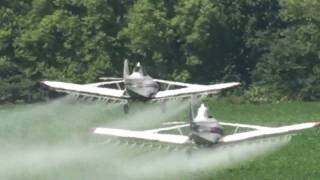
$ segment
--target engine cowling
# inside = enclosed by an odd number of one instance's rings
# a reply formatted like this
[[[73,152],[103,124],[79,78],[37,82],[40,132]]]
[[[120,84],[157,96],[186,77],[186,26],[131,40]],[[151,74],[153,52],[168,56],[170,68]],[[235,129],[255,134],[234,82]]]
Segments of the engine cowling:
[[[217,143],[222,136],[223,136],[224,132],[223,128],[216,122],[212,122],[206,121],[208,122],[202,122],[192,123],[191,128],[191,133],[190,138],[197,144],[213,144]]]

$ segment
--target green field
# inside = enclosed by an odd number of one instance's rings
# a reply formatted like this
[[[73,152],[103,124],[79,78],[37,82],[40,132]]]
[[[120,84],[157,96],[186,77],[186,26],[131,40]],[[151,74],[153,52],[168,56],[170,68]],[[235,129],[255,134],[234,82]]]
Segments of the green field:
[[[189,155],[184,147],[178,148],[155,143],[143,144],[139,142],[120,142],[113,138],[111,142],[106,142],[107,137],[90,134],[89,129],[96,126],[142,129],[155,127],[165,121],[174,121],[186,119],[188,103],[184,102],[173,102],[168,105],[169,113],[163,114],[158,106],[154,105],[150,107],[139,105],[131,109],[131,114],[123,115],[121,105],[107,105],[103,103],[73,102],[67,98],[51,101],[51,102],[27,105],[16,105],[0,106],[0,141],[1,145],[0,154],[0,179],[121,179],[320,179],[320,164],[319,144],[320,131],[316,129],[309,130],[293,137],[287,145],[280,140],[271,140],[253,144],[246,143],[230,147],[219,147],[215,150],[199,150]],[[290,102],[286,103],[257,105],[249,104],[236,104],[223,100],[209,100],[210,111],[216,118],[224,121],[256,124],[268,126],[275,126],[320,119],[320,103]],[[281,148],[269,145],[275,141],[279,142]]]

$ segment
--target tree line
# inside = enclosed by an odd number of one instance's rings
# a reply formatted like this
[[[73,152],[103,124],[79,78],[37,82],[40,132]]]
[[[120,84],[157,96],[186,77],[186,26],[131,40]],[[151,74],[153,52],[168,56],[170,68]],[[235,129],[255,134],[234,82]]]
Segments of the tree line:
[[[235,93],[246,96],[251,101],[258,102],[295,99],[304,100],[320,100],[320,1],[316,0],[303,1],[299,0],[177,0],[22,0],[0,0],[0,102],[31,102],[46,98],[47,94],[40,85],[40,80],[54,80],[83,83],[96,81],[100,76],[121,76],[123,59],[129,59],[132,64],[140,60],[151,76],[165,79],[199,83],[209,83],[233,81],[239,81],[244,85]]]

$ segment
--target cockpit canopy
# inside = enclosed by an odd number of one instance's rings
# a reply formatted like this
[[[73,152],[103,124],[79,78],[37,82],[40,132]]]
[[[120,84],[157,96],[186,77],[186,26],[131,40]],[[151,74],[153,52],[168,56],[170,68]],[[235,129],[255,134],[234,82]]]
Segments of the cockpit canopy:
[[[129,78],[134,79],[150,78],[148,77],[150,76],[146,76],[144,72],[143,68],[140,63],[141,62],[138,62],[133,69],[132,73],[129,77]]]

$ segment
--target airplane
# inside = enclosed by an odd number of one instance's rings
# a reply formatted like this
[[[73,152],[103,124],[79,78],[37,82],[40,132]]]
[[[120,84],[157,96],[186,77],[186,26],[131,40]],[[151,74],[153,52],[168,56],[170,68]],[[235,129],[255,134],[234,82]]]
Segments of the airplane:
[[[87,84],[78,84],[53,81],[42,81],[43,84],[56,91],[72,94],[76,96],[93,97],[99,99],[104,99],[108,102],[120,102],[124,103],[124,112],[127,114],[129,110],[129,101],[158,101],[162,102],[162,109],[165,109],[165,103],[167,100],[180,98],[184,99],[189,98],[202,98],[219,92],[222,90],[240,85],[239,82],[222,83],[218,84],[208,85],[192,84],[158,79],[154,79],[144,72],[143,66],[138,62],[130,75],[129,71],[128,60],[124,60],[123,78],[111,77],[104,77],[100,78],[103,82]]]
[[[139,131],[98,127],[90,129],[91,132],[95,134],[105,135],[122,138],[157,142],[173,144],[185,144],[209,147],[219,144],[227,144],[240,142],[283,135],[290,135],[296,132],[311,128],[320,127],[320,121],[316,122],[308,122],[278,127],[270,127],[255,125],[224,122],[220,122],[208,115],[208,109],[203,103],[198,109],[196,117],[194,117],[192,109],[190,110],[189,123],[182,122],[170,122],[165,125],[175,125],[173,126],[165,127],[154,129]],[[235,127],[236,129],[241,128],[250,129],[249,131],[241,132],[234,132],[233,134],[225,135],[223,126]],[[188,135],[183,135],[181,128],[189,128],[190,132]],[[174,130],[179,130],[180,134],[168,133],[162,133],[165,132],[171,132]]]

